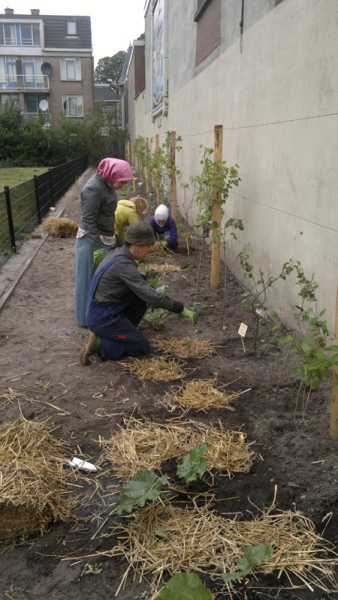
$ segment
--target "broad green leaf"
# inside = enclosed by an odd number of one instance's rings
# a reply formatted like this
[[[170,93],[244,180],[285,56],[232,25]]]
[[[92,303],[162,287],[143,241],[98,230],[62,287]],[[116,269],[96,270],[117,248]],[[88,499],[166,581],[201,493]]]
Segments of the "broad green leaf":
[[[179,464],[177,468],[177,475],[187,483],[190,483],[197,480],[202,478],[208,468],[208,463],[204,456],[208,450],[208,445],[204,443],[191,450],[187,453],[183,459],[182,463]]]
[[[225,583],[229,583],[241,580],[254,571],[258,567],[270,560],[272,556],[272,549],[271,545],[259,544],[255,546],[248,546],[245,550],[244,556],[239,560],[236,566],[236,570],[233,572],[223,576]]]
[[[145,470],[138,473],[134,479],[122,486],[120,495],[120,499],[117,507],[117,511],[120,515],[125,512],[130,513],[136,507],[144,507],[147,501],[153,501],[161,497],[164,491],[162,487],[168,485],[169,481],[166,476],[158,477],[153,471]]]
[[[174,575],[161,591],[158,597],[158,600],[213,600],[214,596],[207,588],[197,574],[187,573],[180,574]]]

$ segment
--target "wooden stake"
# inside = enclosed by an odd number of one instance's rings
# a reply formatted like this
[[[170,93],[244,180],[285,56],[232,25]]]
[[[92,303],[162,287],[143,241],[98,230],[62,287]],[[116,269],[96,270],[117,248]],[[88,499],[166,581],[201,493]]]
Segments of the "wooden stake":
[[[220,198],[218,192],[212,200],[212,225],[211,266],[210,285],[212,289],[218,289],[220,282],[221,250],[221,225],[222,215]],[[216,125],[214,131],[214,159],[216,163],[221,163],[223,159],[223,125]]]
[[[171,210],[172,216],[175,220],[177,217],[177,190],[176,167],[176,131],[172,131],[171,134]]]
[[[338,368],[336,365],[333,369],[332,384],[331,408],[330,419],[330,435],[333,440],[338,440],[338,383]],[[337,283],[336,305],[335,326],[335,330],[336,342],[338,345],[338,285]]]
[[[151,156],[151,146],[149,142],[149,138],[146,139],[146,145],[147,163],[147,169],[146,167],[147,174],[146,179],[147,177],[147,189],[148,193],[151,192],[152,186],[152,184],[151,169],[149,164],[149,160]]]
[[[156,202],[158,206],[161,202],[160,191],[160,184],[157,176],[155,184],[156,190],[155,188],[156,196]],[[160,150],[159,135],[160,134],[156,134],[155,139],[155,153],[158,154]]]

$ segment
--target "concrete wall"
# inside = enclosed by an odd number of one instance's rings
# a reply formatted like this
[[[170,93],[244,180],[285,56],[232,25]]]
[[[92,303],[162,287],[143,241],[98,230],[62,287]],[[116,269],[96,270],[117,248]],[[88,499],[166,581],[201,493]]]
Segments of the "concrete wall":
[[[166,130],[175,129],[183,139],[183,149],[178,158],[184,183],[199,172],[200,144],[213,146],[213,125],[224,124],[224,159],[240,163],[242,183],[229,206],[228,214],[243,218],[245,229],[238,244],[232,246],[230,254],[232,267],[240,276],[237,255],[242,246],[250,246],[258,265],[266,272],[276,273],[289,257],[301,260],[308,275],[314,273],[319,285],[319,305],[327,310],[331,328],[333,323],[338,267],[338,203],[336,199],[338,150],[338,40],[337,36],[338,2],[332,0],[244,0],[244,35],[240,36],[241,2],[237,0],[222,0],[222,45],[196,69],[195,65],[196,41],[196,24],[193,19],[197,3],[169,0],[169,117],[157,117],[153,122],[151,112],[151,9],[146,16],[146,91],[135,102],[135,134],[150,137],[158,132],[163,140]],[[270,300],[278,308],[283,307],[285,318],[291,318],[285,306],[296,298],[294,286],[284,283]],[[179,189],[179,205],[192,224],[197,212],[192,189],[188,190]]]

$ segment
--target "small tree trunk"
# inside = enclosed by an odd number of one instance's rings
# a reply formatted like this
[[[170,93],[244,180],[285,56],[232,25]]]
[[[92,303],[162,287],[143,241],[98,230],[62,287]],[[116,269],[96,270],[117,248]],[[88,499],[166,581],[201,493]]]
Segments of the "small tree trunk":
[[[333,440],[338,440],[338,385],[338,368],[336,365],[333,369],[332,394],[331,401],[331,406],[330,429],[330,435]],[[338,343],[338,284],[337,286],[336,305],[335,328],[336,343]]]
[[[221,204],[218,192],[212,200],[212,235],[211,258],[211,269],[210,284],[212,289],[218,289],[220,282],[221,252],[221,221],[222,219]],[[221,163],[223,159],[223,125],[216,125],[214,131],[214,137],[215,141],[214,152],[214,159],[216,163]]]
[[[177,190],[176,167],[176,131],[172,131],[171,134],[171,162],[170,160],[171,166],[171,208],[172,216],[175,220],[177,217]]]

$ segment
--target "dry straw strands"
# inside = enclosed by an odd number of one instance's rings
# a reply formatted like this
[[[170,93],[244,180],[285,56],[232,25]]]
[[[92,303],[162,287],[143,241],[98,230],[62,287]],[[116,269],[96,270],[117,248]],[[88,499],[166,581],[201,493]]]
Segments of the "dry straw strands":
[[[180,272],[181,271],[181,267],[177,265],[175,265],[168,263],[156,264],[158,263],[150,263],[152,264],[147,264],[147,267],[148,271],[151,271],[155,273],[163,274]]]
[[[156,348],[164,353],[174,355],[181,359],[196,358],[205,358],[215,353],[216,348],[214,343],[206,339],[201,339],[186,337],[183,338],[157,339],[155,343]]]
[[[172,359],[167,359],[163,357],[155,358],[136,359],[131,362],[121,363],[120,364],[126,367],[132,375],[143,381],[165,382],[178,380],[184,377],[185,373],[180,363]]]
[[[46,525],[53,520],[64,520],[68,518],[74,505],[74,500],[70,498],[70,482],[75,476],[74,472],[62,470],[65,459],[65,450],[62,443],[53,437],[46,422],[31,422],[23,419],[0,428],[0,540],[5,540],[32,533],[38,530],[43,530]]]
[[[168,392],[164,398],[164,404],[170,409],[174,409],[178,406],[187,409],[191,409],[199,411],[206,411],[213,408],[226,408],[232,411],[231,403],[240,396],[243,392],[225,392],[221,391],[216,388],[214,379],[208,379],[206,380],[194,380],[187,383],[176,391],[176,393]]]
[[[200,508],[179,508],[169,504],[149,507],[138,513],[124,526],[119,527],[118,543],[109,554],[113,556],[123,556],[129,564],[121,586],[131,569],[140,573],[140,578],[152,574],[155,587],[159,586],[164,573],[193,572],[209,573],[220,577],[225,573],[235,572],[237,561],[243,557],[246,547],[261,544],[272,545],[273,557],[266,563],[260,566],[258,572],[267,574],[276,573],[279,579],[284,574],[292,587],[296,583],[304,584],[310,589],[317,587],[325,591],[334,583],[334,569],[338,562],[338,558],[323,539],[316,535],[313,523],[301,514],[288,511],[275,514],[268,513],[249,521],[241,521],[236,518],[230,519],[218,515],[207,506]]]
[[[71,237],[75,237],[78,229],[78,224],[72,220],[67,218],[61,218],[51,217],[44,221],[41,227],[43,231],[55,237],[64,238]]]
[[[131,418],[126,424],[113,434],[111,440],[103,442],[104,458],[110,460],[120,477],[128,479],[134,477],[138,471],[146,469],[159,469],[164,462],[170,459],[180,458],[191,449],[203,443],[208,443],[208,451],[206,456],[210,470],[214,469],[230,476],[232,473],[249,472],[255,456],[247,441],[244,433],[224,430],[220,423],[216,426],[206,425],[194,422],[172,422],[168,424],[163,424],[152,422],[144,422]]]

